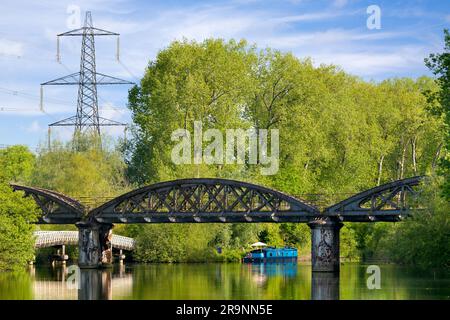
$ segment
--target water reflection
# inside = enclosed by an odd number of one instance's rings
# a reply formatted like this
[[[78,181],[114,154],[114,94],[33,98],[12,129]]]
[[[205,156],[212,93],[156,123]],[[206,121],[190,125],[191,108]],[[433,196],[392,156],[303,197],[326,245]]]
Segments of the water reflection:
[[[79,275],[79,286],[71,286],[68,280],[69,274],[68,267],[62,265],[60,266],[40,269],[36,275],[36,266],[30,266],[29,272],[33,285],[34,299],[39,300],[112,300],[114,291],[114,297],[121,297],[131,295],[133,285],[133,279],[131,274],[125,272],[125,265],[119,265],[117,269],[105,269],[101,270],[95,269],[81,269]]]
[[[286,263],[254,263],[245,265],[251,270],[253,280],[257,285],[262,286],[267,283],[269,277],[280,276],[288,278],[295,278],[297,274],[297,270],[298,266],[296,262],[290,262]]]
[[[78,295],[77,291],[69,289],[66,282],[68,274],[67,268],[64,264],[60,267],[53,267],[49,268],[50,279],[44,278],[46,280],[41,280],[41,272],[36,272],[36,268],[34,265],[30,267],[30,273],[32,276],[33,281],[33,285],[34,299],[39,300],[51,299],[52,300],[70,300],[77,299]]]
[[[320,273],[312,273],[310,265],[305,263],[275,264],[159,264],[137,265],[116,265],[113,269],[95,270],[80,270],[80,290],[67,285],[68,267],[32,266],[25,272],[13,273],[0,273],[0,299],[155,299],[296,299],[300,300],[311,299],[450,299],[450,273],[417,273],[410,269],[391,265],[381,266],[381,290],[369,290],[366,284],[367,278],[366,265],[355,263],[348,263],[341,266],[340,278],[336,274]]]
[[[327,272],[312,272],[311,297],[312,300],[339,300],[339,274]]]

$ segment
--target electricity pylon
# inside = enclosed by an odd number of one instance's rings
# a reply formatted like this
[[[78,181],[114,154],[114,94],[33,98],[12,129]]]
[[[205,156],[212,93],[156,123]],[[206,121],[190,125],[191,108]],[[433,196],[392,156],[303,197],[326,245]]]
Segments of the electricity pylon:
[[[88,11],[85,16],[84,27],[63,33],[57,35],[57,58],[59,62],[59,37],[66,36],[82,36],[82,41],[81,52],[80,71],[57,79],[46,82],[41,84],[41,105],[42,103],[42,86],[49,85],[78,85],[78,93],[77,110],[76,115],[53,123],[49,124],[49,132],[51,127],[62,126],[75,126],[74,136],[91,131],[100,137],[100,127],[107,126],[125,126],[126,124],[100,117],[98,110],[97,85],[130,84],[135,83],[96,72],[95,51],[95,36],[118,36],[120,34],[93,27],[91,13]]]

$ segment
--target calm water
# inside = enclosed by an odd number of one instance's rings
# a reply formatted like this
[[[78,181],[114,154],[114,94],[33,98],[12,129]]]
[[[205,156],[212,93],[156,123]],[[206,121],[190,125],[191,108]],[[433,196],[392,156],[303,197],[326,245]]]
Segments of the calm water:
[[[112,270],[96,271],[98,270],[81,271],[80,276],[82,287],[79,291],[67,285],[67,268],[63,267],[38,266],[30,267],[28,271],[16,273],[0,273],[0,299],[450,299],[450,274],[442,272],[435,274],[428,274],[393,265],[381,265],[381,289],[368,289],[366,284],[369,274],[366,273],[367,265],[356,263],[346,263],[341,266],[340,277],[326,274],[311,275],[311,267],[306,263],[292,264],[264,265],[236,264],[167,264],[115,266]]]

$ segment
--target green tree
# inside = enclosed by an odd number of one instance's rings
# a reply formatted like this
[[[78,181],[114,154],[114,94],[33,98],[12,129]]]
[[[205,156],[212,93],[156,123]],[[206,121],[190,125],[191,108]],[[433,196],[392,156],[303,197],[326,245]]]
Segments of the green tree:
[[[24,199],[22,192],[13,192],[9,186],[2,182],[0,185],[0,270],[7,270],[16,269],[24,266],[26,262],[32,260],[34,253],[34,239],[32,235],[33,227],[31,223],[35,221],[37,211],[33,202],[28,199]]]
[[[33,153],[30,152],[26,146],[19,145],[15,145],[2,150],[0,150],[0,180],[4,181],[19,182],[28,182],[29,179],[33,170],[35,157]]]
[[[450,150],[450,33],[448,29],[444,29],[444,52],[436,54],[431,54],[428,59],[424,59],[427,66],[437,77],[436,82],[440,88],[437,91],[425,90],[430,105],[430,109],[435,115],[442,116],[446,125],[445,130],[445,154],[441,160],[442,173],[444,177],[443,186],[443,191],[446,198],[450,200],[450,160],[448,154],[448,150]]]
[[[279,231],[280,235],[283,240],[283,243],[290,246],[298,246],[302,247],[304,246],[308,246],[310,241],[310,231],[309,227],[305,224],[291,223],[284,223],[280,224]]]
[[[57,141],[53,142],[51,150],[42,148],[37,155],[35,167],[31,176],[31,185],[58,191],[79,200],[91,208],[101,204],[107,199],[118,195],[130,189],[130,187],[125,176],[125,165],[121,153],[110,146],[96,147],[95,141],[91,142],[91,138],[86,136],[77,138],[77,146],[84,145],[87,147],[74,152],[73,141],[63,144]]]
[[[195,177],[216,175],[230,176],[233,168],[226,170],[219,165],[175,165],[171,160],[171,151],[176,142],[171,140],[171,133],[177,129],[187,129],[193,135],[193,121],[202,121],[203,129],[214,128],[221,130],[228,128],[245,128],[249,126],[240,115],[246,98],[249,94],[251,85],[250,70],[254,56],[250,47],[244,42],[216,40],[210,39],[201,43],[184,41],[175,41],[167,49],[160,51],[155,61],[150,63],[139,87],[130,90],[129,99],[129,106],[135,126],[130,144],[125,147],[129,168],[128,172],[132,181],[140,184],[184,177]]]
[[[12,146],[0,151],[0,258],[0,270],[7,270],[16,269],[24,266],[28,260],[32,260],[34,253],[34,239],[32,235],[33,227],[32,223],[37,219],[37,209],[33,201],[28,198],[24,198],[22,192],[14,192],[9,185],[9,181],[27,182],[33,166],[34,160],[34,156],[26,147],[20,146]]]
[[[419,201],[427,207],[425,210],[417,210],[412,217],[403,222],[398,224],[386,235],[380,240],[384,242],[384,247],[389,258],[396,262],[415,266],[422,269],[437,268],[446,268],[450,267],[450,249],[449,245],[450,241],[450,203],[443,197],[439,187],[442,183],[441,179],[436,179],[427,185],[424,192]]]
[[[143,226],[138,234],[136,239],[137,245],[134,256],[138,261],[147,262],[181,262],[185,260],[186,256],[186,250],[184,233],[182,229],[175,225],[150,225],[148,226]]]

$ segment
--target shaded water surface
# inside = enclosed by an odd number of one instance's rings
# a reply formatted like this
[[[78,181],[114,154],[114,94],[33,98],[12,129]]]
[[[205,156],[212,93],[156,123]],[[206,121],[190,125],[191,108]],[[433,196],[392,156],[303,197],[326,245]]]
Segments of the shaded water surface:
[[[116,266],[112,269],[100,270],[81,270],[79,277],[79,290],[74,282],[67,281],[68,273],[66,267],[35,266],[24,272],[8,273],[0,273],[0,299],[300,299],[450,299],[450,274],[446,272],[418,272],[409,268],[392,265],[380,265],[381,276],[380,289],[368,289],[367,280],[370,275],[366,272],[368,265],[357,263],[346,263],[341,266],[340,276],[325,273],[311,274],[311,266],[304,263],[286,263],[265,265],[245,264],[157,264]]]

